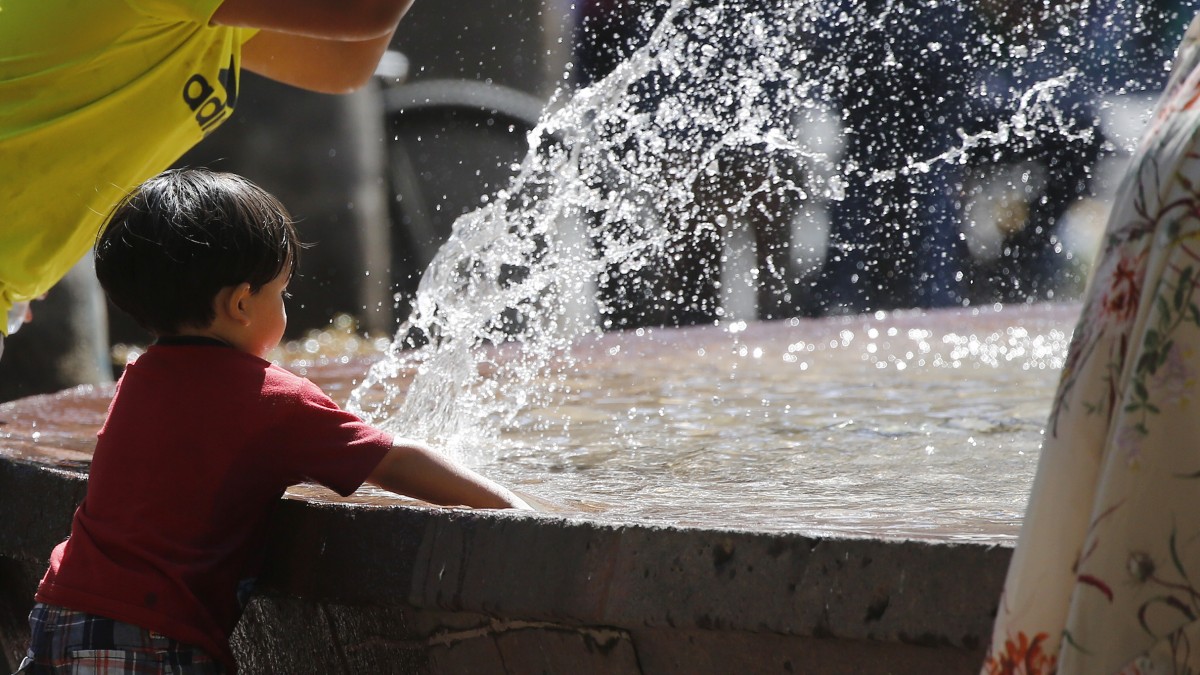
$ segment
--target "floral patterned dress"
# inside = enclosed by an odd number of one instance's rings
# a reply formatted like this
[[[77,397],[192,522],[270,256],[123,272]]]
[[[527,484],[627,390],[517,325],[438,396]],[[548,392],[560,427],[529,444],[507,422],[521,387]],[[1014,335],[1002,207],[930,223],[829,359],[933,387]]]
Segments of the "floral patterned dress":
[[[1180,48],[1172,77],[1122,184],[1108,226],[1105,241],[1061,377],[1024,522],[1001,599],[984,673],[1134,674],[1200,672],[1200,361],[1200,16],[1191,25]]]

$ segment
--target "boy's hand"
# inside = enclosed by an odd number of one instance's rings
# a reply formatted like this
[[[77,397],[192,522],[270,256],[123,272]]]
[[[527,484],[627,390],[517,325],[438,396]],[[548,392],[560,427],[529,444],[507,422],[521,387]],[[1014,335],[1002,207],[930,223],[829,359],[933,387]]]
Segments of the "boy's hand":
[[[484,508],[533,510],[525,501],[507,489],[475,472],[450,460],[426,445],[413,441],[396,439],[393,446],[368,478],[367,482],[389,491],[439,505]]]
[[[513,500],[509,507],[514,509],[534,511],[536,510],[520,497],[513,495]]]

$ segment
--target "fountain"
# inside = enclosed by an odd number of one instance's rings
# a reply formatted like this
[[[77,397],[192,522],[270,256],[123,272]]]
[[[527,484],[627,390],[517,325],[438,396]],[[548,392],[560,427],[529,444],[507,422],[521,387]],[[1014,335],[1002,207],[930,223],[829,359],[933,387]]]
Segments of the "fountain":
[[[278,357],[364,416],[385,427],[428,438],[531,498],[543,511],[535,515],[418,508],[411,501],[366,490],[345,501],[310,485],[292,489],[277,513],[263,589],[240,626],[235,645],[247,672],[495,672],[500,673],[973,672],[980,663],[1034,467],[1045,415],[1078,308],[1072,304],[974,305],[961,293],[962,263],[934,255],[932,268],[916,265],[929,246],[917,244],[886,269],[874,263],[856,269],[876,289],[857,299],[830,292],[787,244],[793,223],[811,223],[859,191],[896,182],[934,190],[977,153],[1038,134],[1044,124],[1085,137],[1056,108],[1055,96],[1077,77],[1060,71],[1018,94],[1012,113],[990,129],[964,130],[949,143],[910,147],[888,167],[867,167],[803,133],[856,70],[836,70],[814,79],[807,74],[818,44],[800,38],[883,18],[912,26],[947,8],[936,2],[884,3],[862,16],[835,11],[832,2],[780,3],[700,0],[665,5],[645,47],[601,82],[555,104],[531,138],[531,151],[513,184],[461,219],[424,278],[411,316],[390,344],[322,347]],[[68,530],[72,506],[82,497],[90,445],[111,391],[99,386],[0,405],[0,580],[0,640],[10,660],[24,633],[19,621],[49,551]],[[712,268],[739,222],[763,232],[753,278],[781,303],[757,303],[764,322],[737,316],[721,302],[731,278]],[[911,297],[930,307],[952,297],[958,307],[892,312],[886,280],[911,271],[927,283]],[[921,220],[901,228],[891,215],[889,240],[922,240]],[[851,259],[870,244],[834,237],[833,249]],[[843,302],[847,315],[803,318]],[[854,313],[855,302],[875,303],[867,314]]]
[[[347,500],[310,485],[294,488],[278,510],[264,590],[241,625],[239,653],[249,672],[562,672],[579,667],[613,673],[838,672],[970,672],[980,661],[1034,466],[1043,423],[1077,306],[1062,304],[886,314],[604,334],[577,343],[562,404],[526,410],[477,466],[535,500],[544,511],[536,515],[415,508],[411,501],[365,489]],[[0,405],[0,505],[7,517],[0,529],[0,560],[7,586],[8,651],[20,640],[19,617],[51,547],[68,531],[72,505],[82,497],[92,434],[102,421],[110,389],[85,387]],[[388,355],[373,345],[349,348],[337,340],[281,359],[343,400],[357,377]]]

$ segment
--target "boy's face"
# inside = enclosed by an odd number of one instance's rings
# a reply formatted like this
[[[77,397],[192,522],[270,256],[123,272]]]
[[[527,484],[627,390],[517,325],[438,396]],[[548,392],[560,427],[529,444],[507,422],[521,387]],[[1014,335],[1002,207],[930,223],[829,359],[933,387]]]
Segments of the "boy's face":
[[[283,272],[247,298],[247,309],[251,314],[252,320],[244,336],[245,345],[237,345],[243,350],[265,359],[268,353],[278,345],[282,338],[287,322],[285,304],[286,290],[290,277],[286,268]]]

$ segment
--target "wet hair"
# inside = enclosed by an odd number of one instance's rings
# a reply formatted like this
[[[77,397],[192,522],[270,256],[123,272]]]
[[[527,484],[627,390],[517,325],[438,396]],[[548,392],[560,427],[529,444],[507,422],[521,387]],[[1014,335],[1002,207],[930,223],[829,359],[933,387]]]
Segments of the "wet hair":
[[[212,303],[220,289],[248,282],[253,293],[285,271],[290,278],[297,268],[301,245],[289,212],[275,197],[242,176],[199,169],[174,169],[151,178],[125,197],[114,209],[94,246],[96,275],[111,301],[154,335],[172,335],[187,327],[205,328],[216,318]]]

